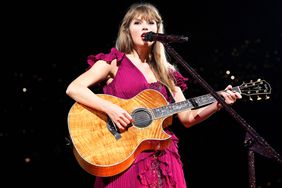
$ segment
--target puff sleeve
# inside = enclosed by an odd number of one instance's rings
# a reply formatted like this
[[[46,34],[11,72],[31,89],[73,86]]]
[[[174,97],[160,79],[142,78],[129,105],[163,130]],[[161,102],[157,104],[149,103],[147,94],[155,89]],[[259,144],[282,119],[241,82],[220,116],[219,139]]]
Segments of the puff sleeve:
[[[110,63],[115,59],[117,59],[118,64],[122,59],[124,55],[125,54],[119,51],[115,48],[112,48],[110,52],[111,53],[106,54],[102,53],[100,53],[96,55],[90,55],[87,57],[87,61],[88,65],[92,66],[99,60],[103,60],[109,63]]]
[[[175,85],[181,88],[183,92],[184,91],[187,90],[188,87],[186,82],[188,81],[188,78],[184,77],[180,72],[176,70],[172,70],[172,75],[174,79],[175,83]]]

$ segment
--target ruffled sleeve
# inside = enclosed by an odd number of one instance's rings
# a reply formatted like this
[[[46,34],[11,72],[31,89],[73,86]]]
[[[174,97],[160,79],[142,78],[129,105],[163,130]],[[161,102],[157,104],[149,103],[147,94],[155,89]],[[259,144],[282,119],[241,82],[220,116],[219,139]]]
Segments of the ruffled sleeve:
[[[181,73],[176,70],[170,70],[172,71],[172,75],[175,81],[175,85],[181,88],[182,90],[183,91],[184,91],[188,88],[186,83],[188,80],[188,78],[184,77]]]
[[[123,53],[119,51],[115,48],[112,48],[110,52],[111,53],[106,54],[102,53],[100,53],[96,55],[89,55],[87,58],[87,62],[90,66],[95,65],[93,64],[99,60],[103,60],[109,63],[110,63],[115,59],[117,59],[118,64],[122,59],[124,57],[124,53]]]

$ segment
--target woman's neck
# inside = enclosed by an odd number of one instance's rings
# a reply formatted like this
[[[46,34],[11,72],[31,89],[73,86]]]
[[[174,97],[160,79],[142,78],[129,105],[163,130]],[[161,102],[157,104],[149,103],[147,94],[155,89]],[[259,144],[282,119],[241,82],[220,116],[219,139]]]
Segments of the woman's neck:
[[[132,53],[130,54],[135,58],[139,58],[142,63],[146,63],[150,62],[150,50],[148,48],[144,49],[140,49],[140,48],[138,49],[134,49]]]

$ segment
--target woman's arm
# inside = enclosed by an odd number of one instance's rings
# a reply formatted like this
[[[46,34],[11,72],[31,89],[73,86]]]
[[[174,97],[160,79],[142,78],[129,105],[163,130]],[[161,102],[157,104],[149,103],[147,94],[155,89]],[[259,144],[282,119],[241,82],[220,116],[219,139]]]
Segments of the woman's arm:
[[[215,102],[211,104],[194,110],[188,110],[178,113],[178,117],[181,123],[187,128],[192,126],[203,121],[219,110],[220,110],[222,106],[219,102]],[[238,99],[242,98],[242,96],[237,92],[232,91],[232,86],[230,85],[228,86],[227,86],[225,90],[219,93],[224,99],[227,104],[232,104]],[[180,88],[176,86],[176,91],[174,94],[174,98],[176,102],[178,102],[186,100],[184,95]]]
[[[93,93],[89,87],[98,83],[99,81],[104,80],[107,78],[111,71],[111,65],[104,61],[97,61],[92,67],[85,72],[80,75],[69,84],[66,91],[66,94],[76,101],[82,104],[90,107],[97,110],[104,111],[104,108],[106,101],[103,100],[99,98]]]
[[[116,59],[110,64],[104,61],[100,60],[95,63],[91,68],[79,76],[68,85],[66,92],[66,94],[76,101],[80,103],[96,110],[101,111],[109,115],[112,120],[118,127],[120,131],[124,131],[131,122],[132,118],[128,112],[121,108],[119,106],[97,96],[89,87],[94,85],[103,80],[107,81],[112,80],[117,70]]]

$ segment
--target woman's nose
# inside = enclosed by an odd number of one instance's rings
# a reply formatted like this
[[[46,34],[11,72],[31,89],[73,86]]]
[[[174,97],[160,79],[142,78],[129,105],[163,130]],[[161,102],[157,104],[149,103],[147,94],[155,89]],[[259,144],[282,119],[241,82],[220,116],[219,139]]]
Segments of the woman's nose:
[[[148,30],[148,23],[144,22],[143,24],[142,22],[142,30]]]

